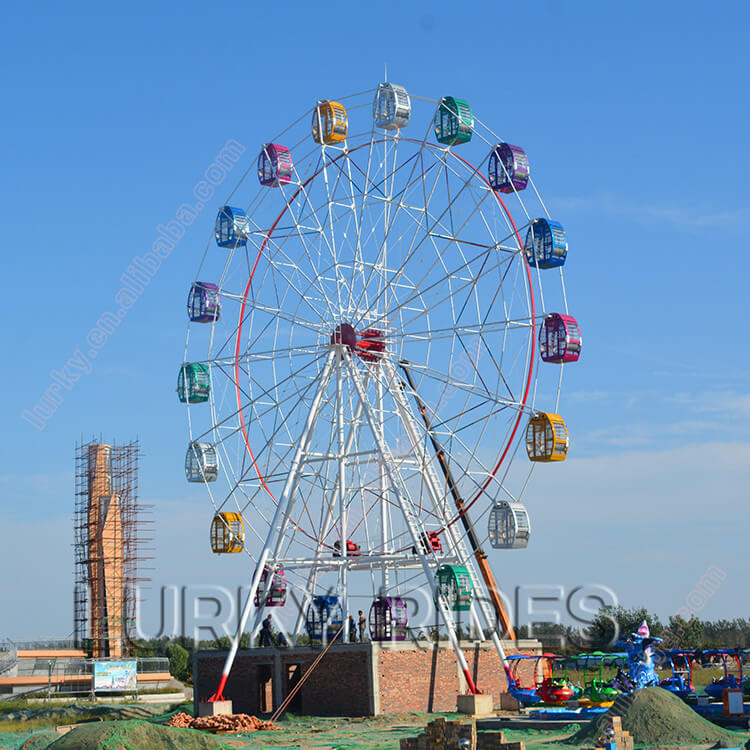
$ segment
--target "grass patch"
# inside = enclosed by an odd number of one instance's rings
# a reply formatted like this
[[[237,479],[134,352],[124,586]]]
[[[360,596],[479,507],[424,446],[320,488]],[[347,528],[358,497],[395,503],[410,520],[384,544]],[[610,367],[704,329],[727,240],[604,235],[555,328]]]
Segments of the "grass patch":
[[[106,720],[106,717],[93,714],[77,715],[74,720],[64,717],[43,717],[13,720],[4,720],[0,721],[0,732],[7,733],[16,733],[45,728],[51,728],[62,725],[92,721]]]

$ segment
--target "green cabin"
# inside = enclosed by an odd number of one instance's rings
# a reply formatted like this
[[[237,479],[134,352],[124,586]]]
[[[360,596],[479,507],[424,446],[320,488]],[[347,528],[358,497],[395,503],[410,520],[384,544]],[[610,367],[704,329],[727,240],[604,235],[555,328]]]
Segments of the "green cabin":
[[[178,376],[177,391],[180,402],[185,403],[202,403],[208,400],[210,393],[210,376],[208,367],[204,364],[200,363],[186,363],[181,366]]]
[[[444,598],[449,608],[455,611],[469,611],[473,595],[473,586],[471,577],[466,567],[459,565],[446,565],[439,566],[436,576],[436,595]]]
[[[466,101],[452,97],[443,97],[436,113],[434,121],[435,135],[439,143],[451,146],[469,142],[472,136],[474,125],[474,119],[472,111],[469,105]]]

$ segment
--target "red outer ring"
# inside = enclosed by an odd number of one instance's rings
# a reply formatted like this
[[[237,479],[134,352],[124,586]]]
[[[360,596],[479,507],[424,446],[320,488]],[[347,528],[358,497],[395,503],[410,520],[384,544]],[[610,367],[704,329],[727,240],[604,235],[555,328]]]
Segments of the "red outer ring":
[[[239,367],[241,338],[245,309],[253,278],[263,252],[273,232],[293,201],[302,189],[323,171],[323,165],[301,185],[288,200],[283,209],[270,228],[259,250],[252,268],[243,294],[238,323],[235,350],[234,375],[237,408],[240,420],[240,428],[253,466],[262,486],[274,502],[278,502],[268,486],[260,471],[250,444],[241,403],[241,391],[239,383]],[[516,421],[506,446],[490,475],[473,499],[442,529],[438,533],[455,524],[476,502],[484,493],[505,459],[515,438],[528,397],[533,373],[535,354],[535,305],[533,285],[528,260],[523,254],[526,269],[531,308],[532,329],[531,334],[531,348],[526,385]],[[497,192],[493,192],[513,228],[521,252],[523,247],[516,225],[503,200]],[[448,149],[447,152],[466,165],[492,189],[487,179],[469,162]],[[346,155],[371,145],[371,141],[342,153],[328,163],[334,163]],[[317,538],[293,522],[296,528],[313,541],[321,543]],[[423,143],[414,139],[401,139],[413,143]],[[382,139],[374,143],[385,141]]]
[[[515,438],[523,413],[523,408],[527,402],[532,379],[535,356],[536,333],[535,318],[535,303],[533,286],[528,259],[523,251],[523,244],[514,221],[503,200],[497,192],[493,190],[495,196],[513,227],[518,245],[525,263],[531,306],[531,319],[532,323],[531,336],[531,347],[526,385],[516,421],[505,449],[490,475],[475,496],[452,521],[447,524],[448,528],[454,524],[472,507],[485,491],[501,466]],[[454,153],[453,155],[473,170],[486,184],[492,190],[491,185],[485,176],[480,174],[478,170],[466,160]]]

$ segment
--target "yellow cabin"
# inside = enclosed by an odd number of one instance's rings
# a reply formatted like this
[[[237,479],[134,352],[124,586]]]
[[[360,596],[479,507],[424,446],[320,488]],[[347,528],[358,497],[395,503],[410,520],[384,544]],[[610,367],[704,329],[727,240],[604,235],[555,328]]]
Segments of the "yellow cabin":
[[[240,553],[244,548],[245,532],[243,519],[240,513],[232,512],[220,512],[215,515],[212,521],[210,532],[211,547],[214,553]]]
[[[348,119],[346,109],[338,102],[323,100],[318,103],[313,112],[312,123],[312,135],[315,142],[321,144],[332,144],[344,141],[347,135],[348,127]]]
[[[526,445],[528,455],[531,461],[547,462],[552,461],[561,461],[565,459],[568,451],[569,439],[568,432],[564,421],[558,414],[538,412],[533,415],[528,424],[526,434]]]

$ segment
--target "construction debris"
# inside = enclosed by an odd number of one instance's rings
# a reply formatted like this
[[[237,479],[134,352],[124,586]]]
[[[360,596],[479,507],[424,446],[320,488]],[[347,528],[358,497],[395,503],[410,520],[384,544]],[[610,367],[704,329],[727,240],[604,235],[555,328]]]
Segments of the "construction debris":
[[[185,713],[177,713],[166,722],[167,726],[183,728],[189,728],[216,733],[249,732],[274,730],[278,728],[271,722],[266,722],[248,714],[225,714],[195,718]]]
[[[190,728],[194,718],[186,713],[180,712],[173,715],[164,725],[169,726],[183,728]]]
[[[622,728],[622,718],[619,716],[608,716],[601,735],[599,736],[595,750],[634,750],[634,740],[630,733]]]
[[[448,721],[441,717],[429,723],[425,728],[425,732],[416,737],[404,738],[400,740],[400,750],[525,750],[524,742],[507,742],[505,735],[502,731],[488,731],[477,733],[475,722]]]

